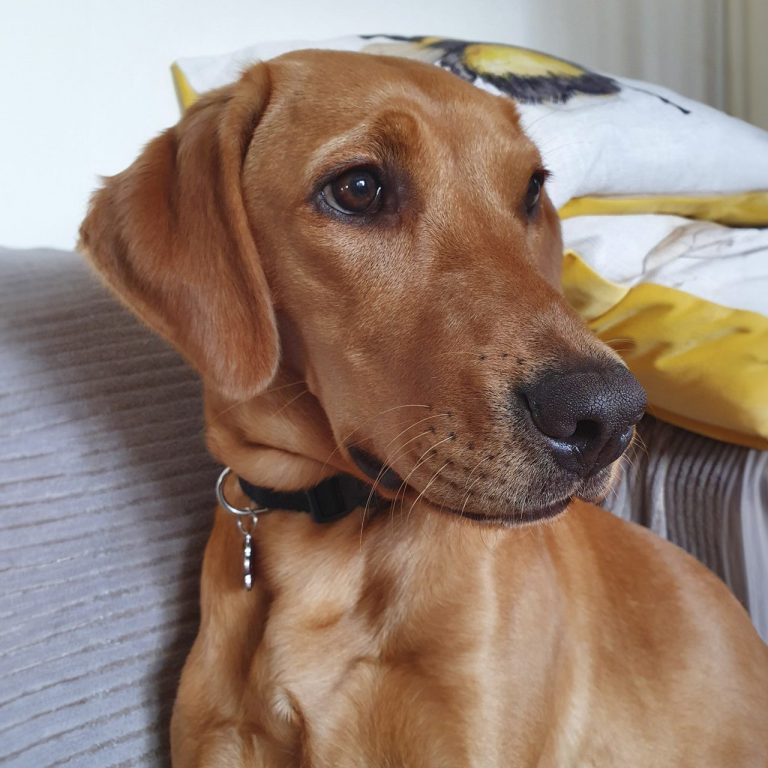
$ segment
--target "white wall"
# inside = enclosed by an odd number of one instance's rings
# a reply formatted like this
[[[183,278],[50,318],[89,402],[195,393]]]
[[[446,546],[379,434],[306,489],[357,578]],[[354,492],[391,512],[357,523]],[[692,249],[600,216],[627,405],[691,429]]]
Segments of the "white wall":
[[[177,57],[228,52],[258,40],[317,39],[353,33],[435,34],[522,44],[542,49],[615,73],[655,79],[690,95],[722,105],[720,33],[712,20],[727,0],[334,0],[41,0],[0,0],[0,245],[21,247],[44,245],[72,248],[89,194],[98,183],[98,174],[111,175],[130,163],[146,140],[177,119],[178,113],[168,65]]]

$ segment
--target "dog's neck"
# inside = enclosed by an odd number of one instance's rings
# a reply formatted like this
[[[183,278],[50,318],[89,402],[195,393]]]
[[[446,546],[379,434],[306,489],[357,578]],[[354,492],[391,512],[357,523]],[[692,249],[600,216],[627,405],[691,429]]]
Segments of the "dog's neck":
[[[205,391],[206,433],[208,448],[215,457],[253,484],[286,491],[308,488],[335,474],[348,473],[364,479],[356,468],[348,462],[338,449],[324,411],[305,383],[289,370],[282,370],[268,389],[255,398],[242,402],[227,400],[214,391]]]

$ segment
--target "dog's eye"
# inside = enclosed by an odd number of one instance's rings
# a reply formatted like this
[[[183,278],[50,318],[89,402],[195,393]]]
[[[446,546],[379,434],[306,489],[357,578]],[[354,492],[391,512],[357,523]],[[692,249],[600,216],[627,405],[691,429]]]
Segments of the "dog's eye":
[[[529,214],[533,213],[539,203],[544,182],[546,178],[546,173],[542,171],[537,171],[532,175],[526,192],[525,203],[526,212]]]
[[[366,169],[354,169],[344,173],[325,186],[322,192],[323,197],[327,204],[341,213],[355,215],[375,212],[379,207],[381,195],[381,184],[374,173]]]

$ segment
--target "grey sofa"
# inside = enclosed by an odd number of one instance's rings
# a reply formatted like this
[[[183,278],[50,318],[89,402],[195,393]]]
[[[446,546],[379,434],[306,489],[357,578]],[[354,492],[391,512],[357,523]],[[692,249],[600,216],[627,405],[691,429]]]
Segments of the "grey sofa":
[[[180,669],[194,636],[197,619],[197,580],[214,502],[213,490],[217,469],[203,448],[200,389],[195,376],[171,349],[144,329],[108,295],[75,254],[48,250],[0,251],[0,681],[0,766],[23,767],[120,768],[168,765],[168,721]],[[766,631],[768,610],[756,584],[767,584],[765,558],[768,482],[766,454],[722,445],[648,419],[641,428],[648,449],[639,451],[610,504],[618,514],[639,520],[688,548],[724,577]]]

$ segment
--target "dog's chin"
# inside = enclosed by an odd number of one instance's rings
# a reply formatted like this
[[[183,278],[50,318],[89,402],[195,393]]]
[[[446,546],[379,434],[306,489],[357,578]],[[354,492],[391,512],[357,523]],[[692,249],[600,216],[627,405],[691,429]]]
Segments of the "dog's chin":
[[[480,494],[479,503],[464,496],[455,498],[432,496],[416,486],[406,486],[401,477],[375,457],[353,445],[349,450],[350,456],[361,471],[376,483],[379,493],[387,499],[392,491],[396,491],[396,499],[401,493],[421,500],[439,512],[459,517],[469,522],[506,527],[522,526],[556,519],[565,512],[574,498],[578,498],[595,503],[601,502],[612,488],[618,476],[618,461],[583,480],[565,479],[549,488],[549,493],[538,498],[524,489],[499,487],[489,494]],[[515,502],[522,494],[530,501],[524,505]]]
[[[603,501],[614,485],[618,472],[616,463],[605,468],[593,476],[573,484],[560,496],[544,498],[538,503],[522,506],[500,501],[490,502],[486,499],[481,510],[465,504],[460,507],[452,505],[449,499],[445,501],[423,497],[429,504],[440,512],[457,516],[470,522],[503,527],[517,527],[554,520],[566,512],[573,499],[577,498],[593,503],[599,503]]]
[[[620,470],[620,462],[617,460],[603,469],[592,477],[588,478],[582,482],[580,487],[575,495],[584,500],[593,503],[598,504],[602,503],[614,487],[618,481]]]
[[[462,518],[472,522],[488,525],[506,527],[517,527],[554,520],[565,512],[572,501],[572,497],[567,497],[556,502],[542,506],[518,510],[509,508],[502,512],[477,512],[469,510],[456,510],[446,507],[441,507],[442,511],[455,514]]]

